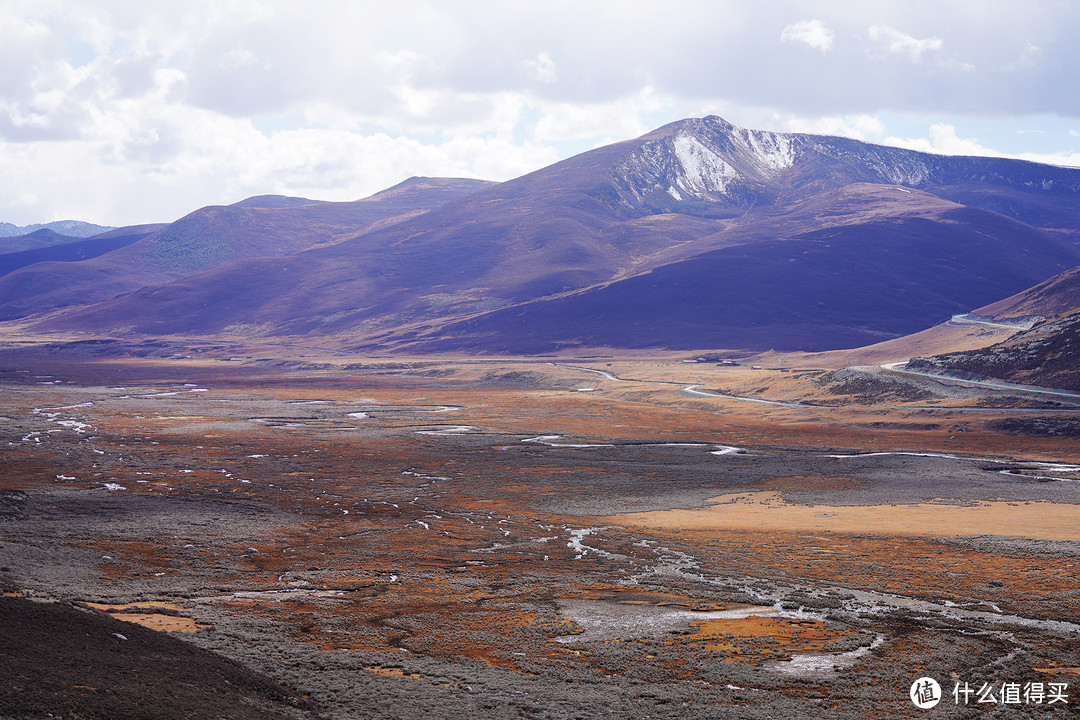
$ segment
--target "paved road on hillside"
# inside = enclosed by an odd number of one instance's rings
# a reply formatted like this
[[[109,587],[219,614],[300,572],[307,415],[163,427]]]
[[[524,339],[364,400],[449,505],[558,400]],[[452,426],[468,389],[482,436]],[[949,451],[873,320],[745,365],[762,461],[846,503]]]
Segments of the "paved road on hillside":
[[[879,366],[881,369],[892,372],[919,376],[939,380],[945,380],[982,387],[1015,391],[1044,394],[1075,399],[1080,399],[1080,393],[1046,389],[1014,384],[969,380],[946,375],[928,373],[904,369],[898,366],[905,365],[907,361],[886,363]]]
[[[700,384],[685,386],[681,382],[626,378],[620,377],[608,371],[581,366],[576,366],[559,363],[550,363],[555,366],[577,371],[593,373],[611,381],[680,386],[679,394],[690,396],[723,398],[744,402],[803,409],[819,408],[823,407],[810,402],[795,400],[777,400],[733,395],[704,389]],[[894,373],[916,375],[940,381],[945,380],[988,388],[1047,394],[1073,399],[1080,400],[1080,393],[1074,393],[1022,386],[969,380],[908,370],[898,369],[907,362],[901,361],[879,365],[881,369]],[[882,408],[958,412],[1000,412],[1006,408],[989,408],[942,406],[881,406]],[[1009,412],[1032,413],[1074,413],[1076,409],[1042,408],[1011,408]]]
[[[951,316],[949,321],[958,324],[973,324],[1011,330],[1017,332],[1030,329],[1035,324],[1035,320],[1015,324],[1001,323],[972,318],[969,314],[960,314]]]

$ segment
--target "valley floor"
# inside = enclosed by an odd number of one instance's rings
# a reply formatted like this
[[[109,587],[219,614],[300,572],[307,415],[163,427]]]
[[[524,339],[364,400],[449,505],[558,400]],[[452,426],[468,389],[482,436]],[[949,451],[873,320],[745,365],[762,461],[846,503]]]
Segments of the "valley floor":
[[[0,584],[0,653],[11,670],[0,677],[0,717],[215,717],[438,718],[892,718],[918,714],[908,692],[918,677],[936,678],[948,717],[1068,717],[1080,700],[1080,407],[1030,395],[897,375],[877,366],[839,371],[774,362],[761,368],[638,358],[519,359],[292,357],[117,358],[37,353],[31,348],[0,354]]]

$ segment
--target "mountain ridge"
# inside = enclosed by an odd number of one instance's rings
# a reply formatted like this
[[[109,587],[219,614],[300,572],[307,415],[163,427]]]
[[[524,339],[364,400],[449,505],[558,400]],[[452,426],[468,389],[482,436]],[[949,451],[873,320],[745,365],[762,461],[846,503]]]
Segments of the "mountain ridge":
[[[0,279],[0,320],[107,300],[143,287],[158,285],[244,258],[277,255],[284,257],[317,245],[334,242],[336,236],[352,234],[359,227],[373,225],[487,185],[487,181],[448,179],[417,179],[400,184],[396,192],[385,191],[357,201],[341,203],[314,201],[299,204],[274,202],[275,207],[263,207],[266,196],[252,204],[209,206],[195,211],[126,246],[83,262],[26,267]]]
[[[639,137],[589,151],[503,183],[479,185],[448,200],[290,251],[208,259],[180,245],[188,270],[149,284],[134,282],[93,306],[63,310],[42,328],[107,332],[216,334],[243,328],[254,334],[328,336],[347,346],[427,351],[449,347],[470,351],[529,346],[531,352],[589,344],[763,349],[792,345],[822,349],[905,334],[1013,293],[1080,264],[1079,170],[1002,159],[941,156],[823,136],[740,129],[717,117],[677,121]],[[643,337],[639,329],[649,297],[680,317],[662,332]],[[202,212],[220,225],[234,213],[261,212],[296,218],[323,204],[268,209],[230,207]],[[561,325],[533,320],[554,307],[564,308]],[[163,242],[159,235],[118,252]],[[633,298],[598,313],[612,297]],[[649,322],[663,328],[663,309]],[[820,305],[819,317],[807,321],[805,315]],[[742,325],[715,321],[742,316]],[[977,275],[966,272],[976,255]]]
[[[34,224],[21,227],[7,222],[0,222],[0,238],[12,237],[31,234],[39,230],[49,230],[64,236],[78,238],[87,238],[117,229],[116,227],[99,225],[82,221],[70,220],[64,220],[38,224]]]
[[[978,309],[975,313],[997,320],[1002,320],[1040,316],[1044,319],[1064,314],[1080,306],[1080,266],[1066,271],[1022,292]]]

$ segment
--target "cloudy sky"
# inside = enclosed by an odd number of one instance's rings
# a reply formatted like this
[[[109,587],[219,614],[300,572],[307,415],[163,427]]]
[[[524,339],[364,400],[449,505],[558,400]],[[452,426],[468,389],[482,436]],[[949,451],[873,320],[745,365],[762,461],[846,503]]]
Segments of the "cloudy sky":
[[[414,175],[469,176],[503,181],[604,143],[633,137],[680,118],[717,114],[738,125],[782,131],[819,132],[949,154],[1006,155],[1080,167],[1080,94],[1075,91],[1080,63],[1080,3],[1058,0],[753,1],[461,0],[435,1],[285,0],[0,0],[0,220],[21,224],[73,218],[114,225],[173,220],[199,207],[270,192],[339,201],[363,197]]]

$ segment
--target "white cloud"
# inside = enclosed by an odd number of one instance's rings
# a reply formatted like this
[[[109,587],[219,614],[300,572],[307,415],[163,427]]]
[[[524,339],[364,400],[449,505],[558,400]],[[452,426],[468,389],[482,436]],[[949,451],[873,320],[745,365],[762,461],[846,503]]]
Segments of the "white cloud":
[[[1030,69],[1038,66],[1043,57],[1043,48],[1030,42],[1025,42],[1023,47],[1018,57],[1013,66],[1016,69]]]
[[[244,48],[238,48],[222,54],[220,65],[223,69],[234,70],[242,68],[255,66],[259,64],[257,56],[251,51]]]
[[[541,83],[549,85],[556,82],[558,78],[557,66],[549,53],[545,51],[539,53],[535,59],[529,59],[525,61],[526,70],[529,77]]]
[[[941,50],[943,43],[941,38],[933,37],[922,39],[918,39],[886,25],[872,25],[869,30],[870,40],[882,46],[892,53],[903,55],[913,62],[919,62],[925,52],[935,52]]]
[[[155,112],[131,102],[132,117],[110,119],[93,142],[0,143],[0,215],[47,220],[71,218],[114,224],[172,220],[200,206],[236,201],[254,194],[275,193],[343,201],[361,198],[395,184],[411,175],[451,176],[506,180],[559,160],[555,149],[536,142],[516,143],[508,138],[473,136],[427,141],[381,133],[366,134],[338,129],[301,129],[262,134],[248,121],[193,108],[165,104]],[[54,169],[48,176],[34,171],[39,165]]]
[[[0,11],[0,96],[7,96],[20,93],[30,79],[28,71],[38,66],[50,53],[51,32],[45,24],[33,18],[22,18]]]
[[[1080,167],[1080,152],[1032,153],[1009,153],[985,146],[976,138],[964,138],[959,136],[954,126],[946,123],[935,123],[929,127],[929,137],[908,138],[888,137],[884,139],[884,144],[925,152],[958,156],[974,156],[1005,157],[1061,166]]]
[[[681,0],[681,23],[657,23],[644,4],[623,0],[436,3],[432,0],[405,0],[376,6],[351,0],[168,0],[0,0],[0,220],[24,223],[50,220],[63,211],[108,224],[174,218],[202,204],[235,200],[242,193],[280,192],[343,200],[376,191],[411,174],[454,174],[506,179],[605,141],[630,138],[682,117],[716,112],[746,127],[843,135],[879,143],[892,134],[938,152],[1021,148],[1000,137],[1020,127],[1053,128],[1039,148],[1073,141],[1064,127],[1039,118],[1080,119],[1080,95],[1067,92],[1080,52],[1071,40],[1080,26],[1080,9],[1052,2],[1015,6],[1003,0],[967,0],[955,3],[833,3],[777,0],[764,15],[735,0]],[[978,129],[982,143],[940,131],[921,133],[930,118]],[[995,134],[962,118],[1016,119]],[[802,48],[827,55],[829,62],[814,62]],[[805,18],[781,29],[774,17]],[[778,31],[786,52],[774,52]],[[900,129],[889,133],[880,118]]]
[[[581,140],[591,138],[612,138],[627,139],[639,136],[651,128],[644,125],[642,115],[663,107],[666,101],[655,94],[651,88],[645,88],[640,93],[605,103],[590,103],[539,102],[536,106],[542,115],[534,130],[535,138],[542,142],[557,142]]]
[[[791,24],[783,28],[780,38],[782,42],[798,42],[803,43],[820,52],[827,53],[833,46],[834,33],[822,21],[816,20],[806,20]]]
[[[11,203],[17,207],[22,206],[29,207],[33,207],[40,203],[40,198],[36,195],[32,193],[22,193]]]
[[[976,138],[967,139],[959,137],[954,126],[944,123],[935,123],[929,127],[929,138],[906,138],[890,137],[885,140],[886,144],[927,152],[949,155],[993,155],[998,154],[983,147]]]
[[[830,116],[814,118],[802,117],[777,117],[776,119],[786,132],[841,136],[871,142],[879,142],[887,133],[885,124],[876,116],[866,115],[856,116]]]

